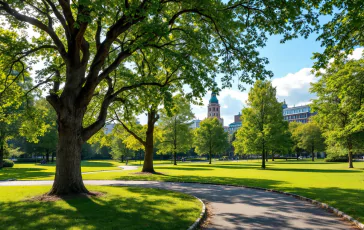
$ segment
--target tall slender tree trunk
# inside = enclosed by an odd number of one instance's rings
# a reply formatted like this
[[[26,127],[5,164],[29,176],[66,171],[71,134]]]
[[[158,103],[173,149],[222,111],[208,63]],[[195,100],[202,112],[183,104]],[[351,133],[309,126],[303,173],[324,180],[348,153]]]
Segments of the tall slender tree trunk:
[[[352,154],[353,156],[352,151],[352,144],[350,140],[349,144],[348,148],[349,146],[348,158],[349,168],[354,168],[353,165],[353,158]]]
[[[177,158],[176,153],[177,155],[176,150],[175,148],[173,152],[174,160],[174,165],[177,165]]]
[[[314,147],[313,145],[311,150],[312,156],[312,160],[313,162],[315,157],[314,154]]]
[[[50,160],[50,156],[48,148],[46,151],[46,160],[48,164]]]
[[[52,164],[54,162],[54,158],[55,152],[53,151],[52,150],[51,159]]]
[[[154,141],[154,129],[155,123],[158,119],[159,117],[157,114],[156,110],[152,109],[148,113],[148,126],[146,134],[145,148],[145,152],[144,161],[142,172],[144,172],[155,173],[153,165],[153,161]]]
[[[52,189],[48,194],[51,195],[63,195],[70,194],[89,193],[84,184],[82,179],[81,168],[81,151],[83,142],[81,132],[82,134],[82,123],[83,115],[76,112],[71,115],[66,116],[61,119],[58,118],[58,129],[59,141],[58,141],[56,157],[57,157],[56,166],[56,173],[55,178]]]
[[[266,162],[268,162],[268,152],[267,150],[265,154],[266,156]]]
[[[212,156],[211,150],[210,149],[209,156],[209,164],[213,163],[212,162],[212,158],[211,160]]]
[[[272,161],[274,161],[274,152],[272,150]]]
[[[261,166],[264,170],[265,168],[265,154],[266,156],[265,151],[265,147],[263,142],[262,155],[262,166]]]

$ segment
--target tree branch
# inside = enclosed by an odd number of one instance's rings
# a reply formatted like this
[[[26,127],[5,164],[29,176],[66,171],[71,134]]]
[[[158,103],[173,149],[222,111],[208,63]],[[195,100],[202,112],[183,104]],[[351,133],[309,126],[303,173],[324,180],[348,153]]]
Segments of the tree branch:
[[[53,29],[47,26],[37,19],[35,18],[29,17],[25,15],[21,14],[17,11],[9,6],[9,4],[3,1],[0,1],[0,5],[2,5],[2,7],[0,7],[0,10],[3,10],[17,19],[17,20],[28,23],[48,33],[57,47],[57,49],[61,55],[64,60],[67,61],[67,53],[63,44]]]
[[[129,133],[142,144],[145,146],[146,146],[146,141],[145,141],[141,138],[134,132],[127,127],[119,118],[116,112],[115,111],[116,120],[122,125],[125,130]]]

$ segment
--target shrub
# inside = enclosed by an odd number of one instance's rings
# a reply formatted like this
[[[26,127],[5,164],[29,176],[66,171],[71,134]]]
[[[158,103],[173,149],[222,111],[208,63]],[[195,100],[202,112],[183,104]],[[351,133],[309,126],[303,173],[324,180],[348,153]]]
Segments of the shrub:
[[[325,162],[348,162],[348,157],[346,156],[331,156],[333,157],[329,157],[325,159]]]
[[[14,166],[14,162],[8,159],[4,159],[6,160],[3,160],[3,167],[13,167]]]

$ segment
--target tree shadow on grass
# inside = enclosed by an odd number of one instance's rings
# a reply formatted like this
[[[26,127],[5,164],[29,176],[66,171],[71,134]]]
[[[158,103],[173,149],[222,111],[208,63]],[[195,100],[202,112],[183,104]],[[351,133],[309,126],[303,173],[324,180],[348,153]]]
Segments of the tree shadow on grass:
[[[178,166],[169,167],[159,166],[161,167],[157,166],[155,168],[156,170],[161,169],[161,170],[165,169],[176,170],[181,170],[192,171],[209,170],[214,170],[211,168],[204,168],[197,166],[199,167],[192,167],[184,165],[182,166],[180,166],[176,165]]]
[[[205,168],[214,168],[231,169],[252,169],[260,168],[260,165],[246,164],[213,164],[209,165],[183,165],[187,167]]]
[[[5,169],[0,171],[0,180],[19,179],[24,179],[28,180],[45,178],[56,175],[55,174],[54,172],[45,171],[48,169],[44,168],[7,168]]]
[[[159,191],[155,191],[145,188],[133,188],[128,191],[134,192],[135,196],[122,197],[122,194],[118,195],[110,194],[106,196],[98,197],[87,197],[68,199],[57,202],[0,202],[1,207],[0,212],[2,229],[66,229],[74,227],[82,229],[186,229],[191,225],[200,212],[200,208],[192,207],[181,207],[175,208],[173,203],[167,203],[167,199],[163,198],[164,194],[168,194],[173,192]],[[140,196],[140,194],[149,194],[149,196]],[[193,221],[190,215],[194,216]],[[154,197],[149,199],[152,194]],[[60,202],[64,203],[61,206]]]
[[[363,173],[363,171],[362,170],[358,170],[348,169],[347,170],[343,169],[342,170],[336,169],[317,169],[293,168],[273,168],[268,166],[265,170],[274,171],[280,171],[297,172],[305,172],[322,173]]]

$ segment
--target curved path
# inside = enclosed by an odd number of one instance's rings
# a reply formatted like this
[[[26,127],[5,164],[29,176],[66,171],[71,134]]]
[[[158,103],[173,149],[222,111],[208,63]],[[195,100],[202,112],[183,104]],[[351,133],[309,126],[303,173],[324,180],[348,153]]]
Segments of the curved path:
[[[208,224],[207,229],[255,229],[302,229],[339,230],[356,229],[349,223],[344,221],[330,213],[307,202],[303,201],[281,194],[246,188],[229,186],[188,183],[180,183],[149,181],[144,181],[88,180],[84,180],[85,184],[92,185],[140,186],[145,187],[166,189],[185,193],[193,195],[207,202],[209,208],[212,215]],[[0,186],[25,185],[50,185],[54,181],[0,181]]]

